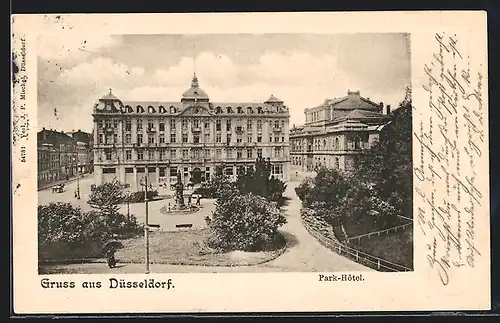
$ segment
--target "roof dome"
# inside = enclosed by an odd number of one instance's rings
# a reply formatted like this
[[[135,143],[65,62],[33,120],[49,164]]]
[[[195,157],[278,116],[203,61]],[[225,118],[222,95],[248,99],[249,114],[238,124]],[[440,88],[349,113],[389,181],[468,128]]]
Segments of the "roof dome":
[[[100,100],[106,100],[115,101],[119,101],[119,99],[115,96],[112,94],[112,90],[110,89],[108,94],[102,97]]]
[[[198,80],[196,76],[197,75],[194,75],[191,83],[191,87],[182,94],[182,98],[184,99],[197,100],[208,100],[209,98],[206,92],[200,88],[199,89]]]
[[[271,95],[265,102],[266,103],[282,103],[283,101],[279,99],[272,94]]]

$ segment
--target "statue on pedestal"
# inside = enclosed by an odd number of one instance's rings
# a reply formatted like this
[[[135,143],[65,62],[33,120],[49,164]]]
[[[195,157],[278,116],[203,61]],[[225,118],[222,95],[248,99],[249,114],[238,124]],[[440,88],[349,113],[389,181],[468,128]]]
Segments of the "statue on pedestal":
[[[181,176],[180,172],[178,172],[177,177],[177,181],[175,185],[175,193],[176,209],[184,209],[185,207],[184,198],[183,194],[184,186],[181,180]]]

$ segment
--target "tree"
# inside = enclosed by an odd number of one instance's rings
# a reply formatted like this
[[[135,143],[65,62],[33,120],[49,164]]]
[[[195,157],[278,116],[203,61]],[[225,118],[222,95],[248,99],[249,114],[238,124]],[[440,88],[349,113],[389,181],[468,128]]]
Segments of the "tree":
[[[269,250],[274,247],[279,239],[278,230],[282,225],[286,223],[286,218],[280,211],[276,204],[266,200],[264,197],[257,196],[251,193],[242,195],[227,193],[223,198],[217,199],[214,213],[209,225],[210,234],[207,242],[210,247],[218,250],[225,251],[239,250],[244,251],[258,251]]]
[[[391,115],[391,120],[381,133],[378,141],[360,160],[359,166],[354,176],[361,182],[370,183],[373,187],[373,192],[378,198],[391,204],[399,214],[408,217],[412,217],[412,212],[413,208],[412,201],[413,190],[412,183],[412,115],[411,88],[407,88],[405,100],[400,103],[399,108],[393,111]]]
[[[97,186],[92,186],[90,197],[87,203],[93,208],[99,211],[103,215],[112,215],[118,213],[119,208],[119,204],[123,202],[125,197],[124,194],[124,189],[123,185],[116,180],[110,182],[105,182]]]
[[[72,206],[70,203],[49,203],[51,204],[38,206],[38,247],[40,259],[54,259],[75,258],[99,256],[102,246],[111,236],[108,226],[106,226],[97,212],[83,212],[80,208]]]

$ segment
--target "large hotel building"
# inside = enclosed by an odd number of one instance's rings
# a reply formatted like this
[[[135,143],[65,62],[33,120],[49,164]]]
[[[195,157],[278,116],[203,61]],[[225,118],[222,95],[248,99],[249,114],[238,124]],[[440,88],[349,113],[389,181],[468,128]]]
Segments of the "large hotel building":
[[[369,99],[361,96],[359,91],[348,91],[346,96],[325,100],[323,104],[313,108],[305,109],[305,124],[300,126],[294,126],[290,131],[291,150],[290,155],[292,167],[305,171],[311,171],[319,167],[323,166],[349,172],[356,168],[359,156],[366,150],[370,148],[379,137],[380,133],[389,122],[390,106],[385,106],[385,112],[383,102],[376,103]]]
[[[194,74],[190,88],[183,93],[180,102],[123,102],[110,92],[96,103],[93,110],[94,130],[94,174],[96,184],[117,179],[137,190],[146,176],[150,184],[154,186],[175,182],[179,172],[184,183],[208,180],[218,171],[222,171],[227,175],[235,177],[239,169],[254,164],[257,157],[270,158],[272,165],[272,175],[287,181],[289,160],[289,111],[282,101],[272,95],[263,103],[222,103],[210,102],[209,96],[199,86],[197,78]]]

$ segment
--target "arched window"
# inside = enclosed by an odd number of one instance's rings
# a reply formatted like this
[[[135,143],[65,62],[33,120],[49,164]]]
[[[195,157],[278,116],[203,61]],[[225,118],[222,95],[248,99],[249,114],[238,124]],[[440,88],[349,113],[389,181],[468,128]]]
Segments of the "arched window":
[[[145,111],[143,107],[139,105],[136,107],[137,114],[138,113],[144,113]]]
[[[327,148],[327,142],[325,138],[323,141],[323,149],[326,150]]]
[[[170,108],[170,113],[173,114],[177,112],[175,107],[174,106],[170,106],[169,110]]]
[[[220,114],[224,112],[223,111],[221,107],[219,106],[217,106],[216,109],[216,114]]]
[[[247,107],[247,113],[249,114],[253,114],[253,109],[251,107]]]
[[[359,149],[361,148],[360,139],[360,137],[359,136],[355,136],[354,139],[354,149],[358,150]]]

